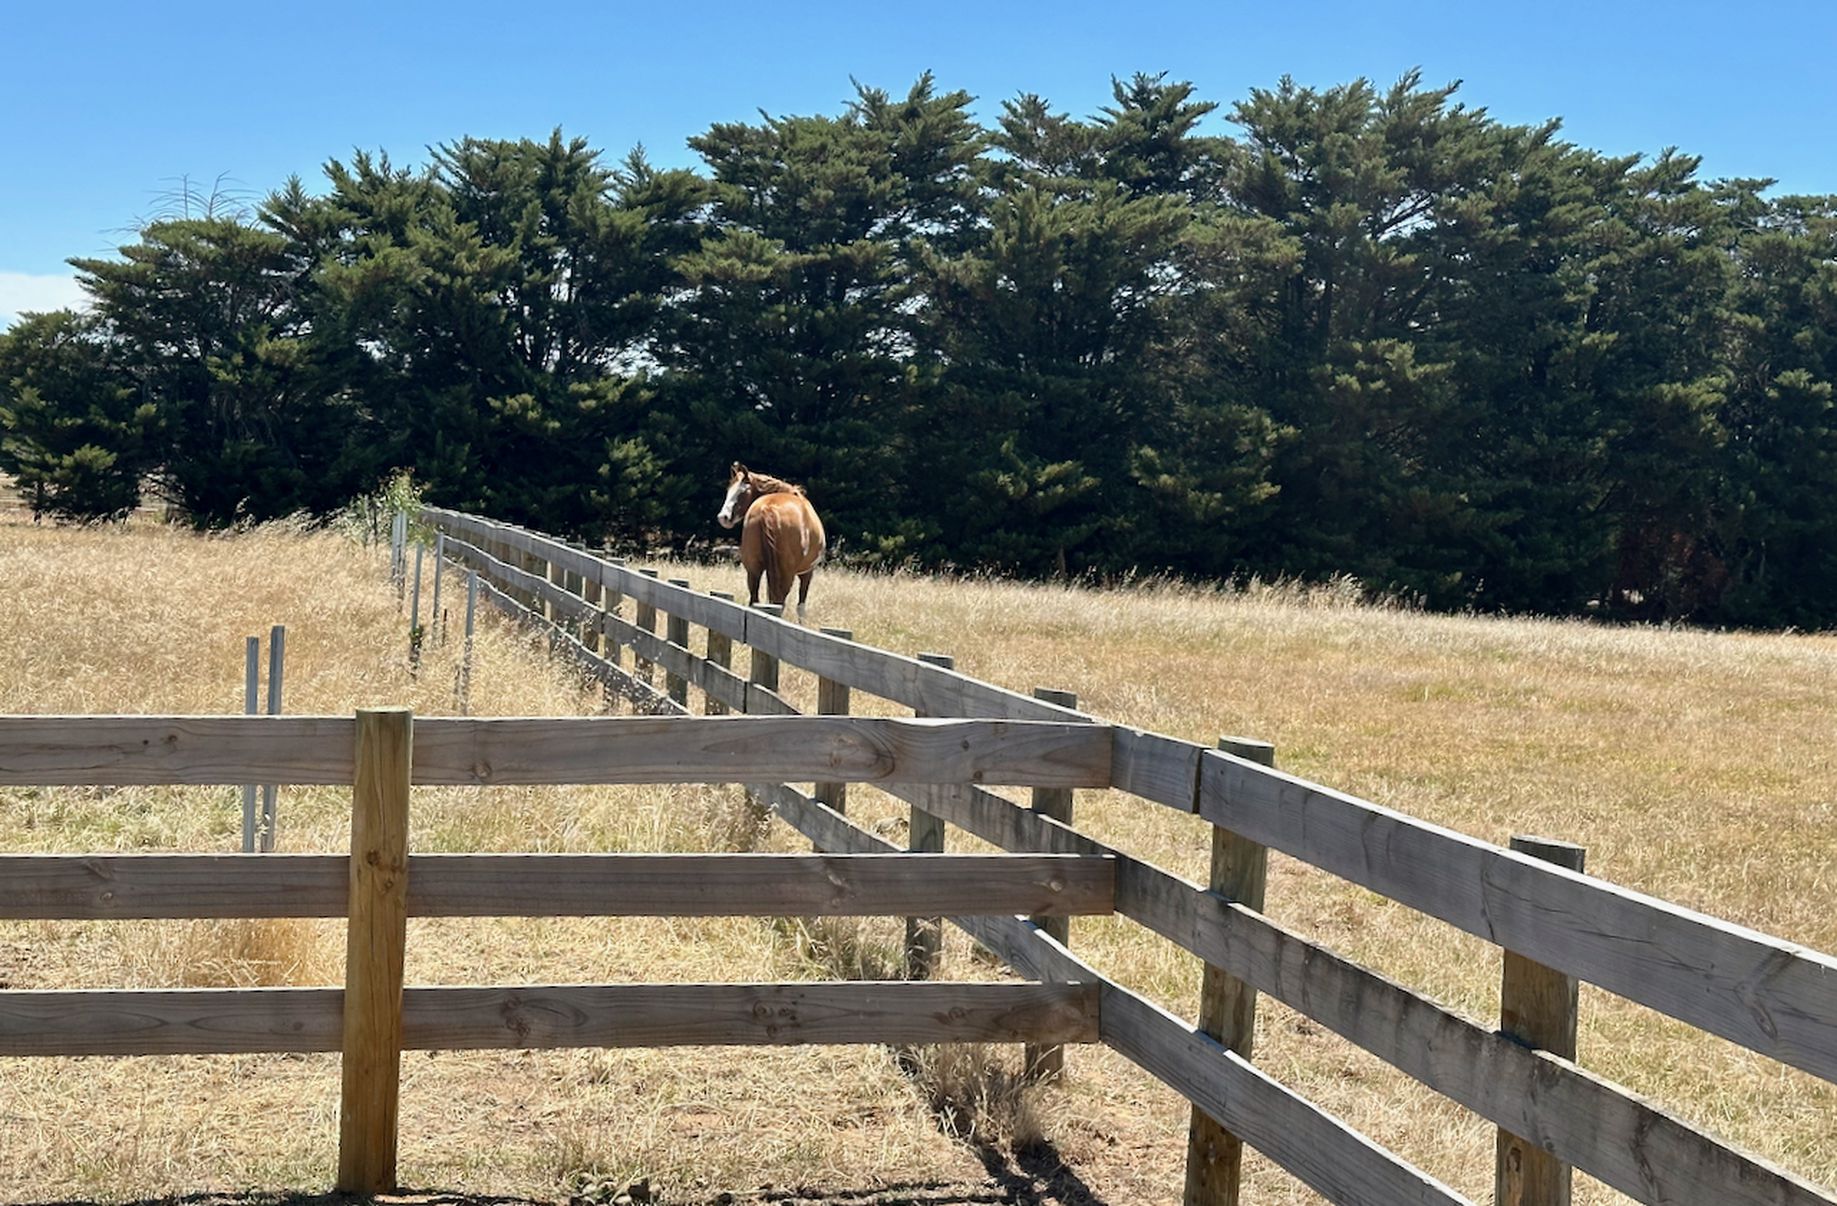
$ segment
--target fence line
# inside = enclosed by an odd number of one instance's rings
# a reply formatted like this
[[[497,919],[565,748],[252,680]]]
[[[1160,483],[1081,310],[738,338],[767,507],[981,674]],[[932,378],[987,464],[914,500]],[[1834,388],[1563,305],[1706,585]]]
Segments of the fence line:
[[[1236,840],[1283,851],[1445,920],[1556,971],[1583,979],[1829,1080],[1837,1080],[1837,959],[1467,837],[1195,743],[1131,729],[1110,727],[1109,786],[1199,816]],[[1283,1001],[1465,1107],[1641,1201],[1676,1201],[1704,1195],[1740,1203],[1837,1202],[1837,1196],[1720,1141],[1561,1057],[1521,1045],[1270,921],[1250,902],[1192,884],[968,782],[933,791],[890,782],[882,787],[1005,849],[1105,855],[1116,858],[1117,911],[1259,991]],[[520,586],[515,570],[483,550],[492,547],[589,574],[643,606],[812,673],[832,689],[853,689],[937,716],[1056,720],[1102,728],[1089,716],[936,666],[799,626],[590,556],[535,533],[458,513],[428,509],[425,519],[448,535],[447,550],[482,573]],[[1181,1066],[1198,1038],[1173,1036],[1158,1008],[1106,983],[1104,1000],[1124,1021],[1102,1014],[1106,1039],[1305,1181],[1312,1158],[1261,1123],[1238,1133],[1213,1087],[1191,1084]],[[703,692],[710,705],[780,716],[795,711],[780,695],[602,611],[598,620],[614,655],[622,644]],[[773,787],[768,798],[785,818],[825,849],[878,849],[885,845],[833,810],[787,787]],[[1037,930],[998,946],[984,918],[971,931],[1022,969],[1039,975]],[[1406,1180],[1357,1200],[1415,1200],[1427,1189]],[[1048,940],[1059,974],[1096,975]],[[544,593],[544,604],[566,610],[583,603]]]
[[[941,984],[560,985],[404,988],[408,916],[903,914],[920,907],[960,912],[1111,912],[1114,865],[1090,857],[867,858],[821,856],[407,855],[411,785],[459,781],[536,783],[730,781],[762,764],[773,773],[825,772],[845,779],[982,777],[1088,781],[1108,774],[1101,729],[1083,725],[967,721],[887,722],[846,718],[428,718],[418,726],[408,709],[369,709],[351,717],[0,717],[0,782],[40,784],[233,782],[248,776],[353,785],[350,855],[24,855],[0,857],[0,918],[346,916],[344,988],[0,991],[0,1056],[342,1052],[338,1189],[369,1194],[395,1188],[400,1057],[403,1050],[733,1044],[1096,1041],[1098,984]]]

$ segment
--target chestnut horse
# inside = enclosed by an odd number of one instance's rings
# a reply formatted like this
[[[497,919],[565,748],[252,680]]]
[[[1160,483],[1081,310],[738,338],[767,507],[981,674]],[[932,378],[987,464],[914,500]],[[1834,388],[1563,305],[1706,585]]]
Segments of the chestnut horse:
[[[724,505],[716,517],[723,527],[730,529],[743,520],[741,558],[748,579],[749,605],[758,603],[760,578],[765,576],[770,603],[782,605],[789,596],[793,578],[800,584],[796,618],[802,624],[814,569],[823,556],[826,545],[824,529],[803,488],[768,475],[751,471],[737,461],[732,467]]]

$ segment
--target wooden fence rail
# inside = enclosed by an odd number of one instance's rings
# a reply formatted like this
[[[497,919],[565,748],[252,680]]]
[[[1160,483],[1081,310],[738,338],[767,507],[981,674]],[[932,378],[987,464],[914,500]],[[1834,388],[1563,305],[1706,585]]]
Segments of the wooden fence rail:
[[[1552,970],[1599,986],[1818,1076],[1837,1082],[1837,959],[1444,829],[1199,744],[1098,722],[1072,708],[976,680],[954,668],[871,648],[835,631],[816,631],[598,559],[536,533],[472,516],[430,508],[424,518],[446,533],[451,554],[510,588],[533,586],[487,548],[589,574],[653,612],[708,631],[711,650],[746,644],[757,656],[816,675],[827,701],[843,690],[877,696],[926,716],[1052,722],[1101,730],[1108,745],[1106,786],[1207,820],[1234,843],[1282,851],[1466,930]],[[1106,856],[1114,860],[1116,910],[1253,990],[1273,996],[1536,1147],[1644,1202],[1837,1203],[1832,1193],[1734,1148],[1553,1053],[1518,1044],[1267,919],[1248,893],[1211,891],[1125,854],[965,778],[943,788],[886,778],[877,786],[1006,850]],[[1318,1137],[1286,1096],[1277,1098],[1246,1059],[1102,977],[1051,939],[1013,919],[954,918],[1027,975],[1100,983],[1102,1039],[1170,1083],[1231,1131],[1337,1201],[1451,1200],[1415,1171],[1344,1177],[1365,1158]],[[779,693],[630,625],[613,608],[597,616],[612,651],[624,644],[704,694],[709,708],[788,717],[795,710]],[[824,850],[880,851],[886,844],[802,792],[774,785],[766,798]],[[1222,1084],[1268,1105],[1270,1113],[1246,1120]],[[828,773],[775,776],[827,785],[848,780]],[[564,613],[586,602],[543,595]],[[1337,1171],[1315,1167],[1322,1159],[1350,1161]],[[1231,1191],[1188,1201],[1235,1200]],[[1089,783],[1034,784],[1059,791]]]
[[[295,782],[349,782],[354,790],[350,855],[0,855],[0,919],[347,917],[344,988],[124,991],[0,990],[0,1057],[341,1051],[339,1190],[378,1193],[395,1187],[399,1070],[402,1050],[818,1043],[1096,1042],[1097,983],[554,985],[419,988],[403,986],[408,916],[671,916],[904,915],[920,908],[961,914],[1108,913],[1114,908],[1114,861],[1101,856],[593,855],[408,855],[409,799],[414,782],[724,782],[755,765],[862,781],[1019,775],[1020,781],[1101,778],[1108,759],[1094,726],[1003,722],[892,722],[813,718],[428,719],[418,725],[406,709],[373,709],[353,717],[0,717],[0,780],[13,784],[238,782],[252,773]]]

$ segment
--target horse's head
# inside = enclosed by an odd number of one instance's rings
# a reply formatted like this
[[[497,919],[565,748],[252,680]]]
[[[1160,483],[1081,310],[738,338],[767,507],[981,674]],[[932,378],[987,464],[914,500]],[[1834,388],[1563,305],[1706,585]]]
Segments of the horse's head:
[[[732,466],[724,503],[717,515],[718,522],[725,528],[731,528],[741,521],[756,494],[752,475],[742,463],[735,462]]]

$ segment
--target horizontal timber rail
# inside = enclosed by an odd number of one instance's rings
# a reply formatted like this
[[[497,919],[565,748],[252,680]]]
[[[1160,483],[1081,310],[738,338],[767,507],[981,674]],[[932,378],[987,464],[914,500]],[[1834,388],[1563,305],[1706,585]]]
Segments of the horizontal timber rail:
[[[1819,1077],[1837,1083],[1837,959],[1382,807],[1192,742],[1123,727],[1108,727],[1110,787],[1204,819],[1242,851],[1278,850],[1460,928],[1556,975],[1586,981]],[[1116,911],[1248,986],[1273,996],[1532,1145],[1644,1202],[1837,1203],[1832,1193],[1718,1140],[1630,1092],[1490,1024],[1473,1021],[1270,920],[1260,909],[1147,864],[965,778],[936,789],[889,778],[881,788],[1003,849],[1112,857]],[[448,554],[499,584],[702,691],[711,706],[778,717],[796,713],[775,684],[763,685],[621,618],[615,602],[623,597],[744,645],[775,666],[802,668],[826,684],[890,700],[926,715],[1103,726],[1089,715],[978,680],[957,670],[795,625],[765,611],[702,595],[522,528],[431,508],[422,517],[445,535]],[[1035,931],[1013,931],[1014,920],[962,917],[962,926],[1026,974],[1066,980],[1095,977],[1103,984],[1105,1041],[1120,1047],[1131,1018],[1159,1034],[1159,1047],[1123,1049],[1207,1111],[1227,1111],[1211,1081],[1194,1081],[1177,1053],[1195,1042],[1147,1019],[1165,1011],[1116,987]],[[1315,1149],[1262,1129],[1239,1114],[1221,1120],[1236,1134],[1335,1200],[1418,1201],[1403,1184],[1361,1192],[1302,1167]],[[861,852],[891,848],[831,809],[788,787],[771,787],[764,798],[823,849]],[[508,563],[556,567],[599,588],[598,606]],[[776,779],[838,783],[842,775],[776,775]],[[1546,1202],[1557,1198],[1509,1195],[1501,1182],[1501,1201]],[[506,611],[531,619],[513,600]]]
[[[511,987],[407,987],[401,996],[402,1050],[425,1050],[1038,1041],[1089,1042],[1096,1040],[1096,985],[985,983],[792,983],[771,984],[524,985]],[[344,992],[331,988],[260,989],[0,991],[0,1056],[139,1055],[330,1052],[344,1049]]]
[[[406,913],[410,917],[563,916],[893,916],[950,910],[995,914],[1093,915],[1113,912],[1114,859],[1047,855],[519,854],[416,854],[407,859]],[[246,855],[226,854],[51,855],[0,855],[0,919],[103,919],[341,917],[348,912],[348,856],[325,854]]]
[[[852,717],[678,717],[426,718],[417,721],[410,779],[416,785],[723,783],[773,778],[873,782],[968,782],[1065,787],[1107,786],[1110,775],[1110,730],[1100,726],[1036,721],[877,719]],[[0,785],[81,785],[234,784],[252,781],[297,785],[350,783],[353,774],[355,721],[347,717],[277,716],[0,716]]]

